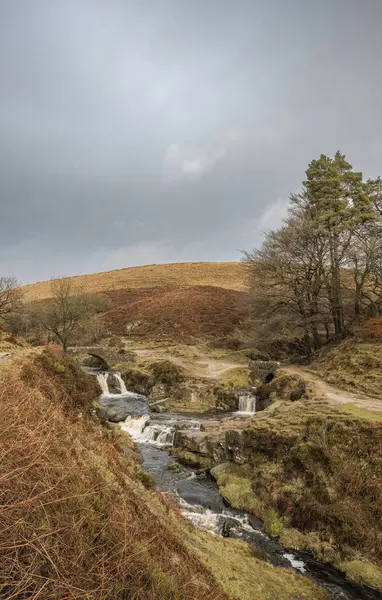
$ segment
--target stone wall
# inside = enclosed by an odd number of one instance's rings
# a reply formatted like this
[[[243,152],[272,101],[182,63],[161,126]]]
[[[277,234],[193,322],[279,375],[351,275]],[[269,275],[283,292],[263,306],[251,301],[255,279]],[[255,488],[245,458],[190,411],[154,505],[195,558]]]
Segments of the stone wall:
[[[268,383],[274,379],[280,366],[280,363],[276,361],[271,361],[249,360],[249,368],[251,373],[251,377],[253,381],[259,380],[263,383]]]

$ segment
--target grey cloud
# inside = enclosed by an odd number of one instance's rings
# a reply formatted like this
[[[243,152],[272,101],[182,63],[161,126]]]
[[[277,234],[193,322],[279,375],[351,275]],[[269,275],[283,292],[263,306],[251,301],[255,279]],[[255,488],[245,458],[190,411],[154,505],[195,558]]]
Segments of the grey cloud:
[[[144,3],[126,0],[3,0],[0,5],[0,274],[14,274],[25,282],[46,278],[53,274],[74,274],[159,261],[239,259],[239,249],[260,244],[262,230],[279,224],[289,192],[298,188],[309,160],[322,152],[331,153],[340,148],[366,176],[379,174],[382,156],[382,39],[378,28],[382,18],[382,4],[377,0],[324,0],[319,3],[309,0],[224,0],[196,1],[148,0]]]

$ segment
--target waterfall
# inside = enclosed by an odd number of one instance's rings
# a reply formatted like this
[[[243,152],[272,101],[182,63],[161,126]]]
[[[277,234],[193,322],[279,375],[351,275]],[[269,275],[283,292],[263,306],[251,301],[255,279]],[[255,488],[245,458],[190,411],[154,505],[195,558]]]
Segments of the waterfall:
[[[108,377],[109,374],[106,372],[102,372],[97,374],[97,379],[100,386],[104,395],[109,395],[109,390],[107,381]]]
[[[124,422],[119,424],[122,430],[128,432],[133,439],[141,443],[147,443],[159,446],[173,446],[175,432],[174,428],[168,425],[155,423],[148,425],[150,419],[149,415],[144,415],[141,417],[136,417],[128,416]]]
[[[239,399],[239,412],[246,413],[252,413],[252,414],[256,412],[256,396],[249,392],[244,393],[240,394]]]
[[[114,375],[118,382],[120,387],[121,394],[126,395],[130,394],[129,393],[126,388],[126,386],[124,381],[122,378],[120,373],[119,372],[115,372]]]
[[[148,415],[144,415],[141,417],[136,417],[128,416],[123,423],[120,424],[121,429],[129,433],[133,439],[138,439],[142,433],[150,417]]]
[[[168,426],[156,424],[154,424],[146,427],[143,432],[142,437],[142,441],[150,442],[160,446],[173,446],[175,433],[174,429]]]

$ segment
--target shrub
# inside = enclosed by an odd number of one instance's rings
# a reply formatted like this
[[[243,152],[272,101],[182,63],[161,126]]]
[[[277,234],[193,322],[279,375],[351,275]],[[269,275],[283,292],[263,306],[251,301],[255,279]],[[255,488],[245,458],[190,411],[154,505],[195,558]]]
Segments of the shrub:
[[[174,385],[183,382],[185,379],[185,370],[181,367],[168,360],[164,360],[151,364],[151,380],[153,384],[160,383],[168,385]]]

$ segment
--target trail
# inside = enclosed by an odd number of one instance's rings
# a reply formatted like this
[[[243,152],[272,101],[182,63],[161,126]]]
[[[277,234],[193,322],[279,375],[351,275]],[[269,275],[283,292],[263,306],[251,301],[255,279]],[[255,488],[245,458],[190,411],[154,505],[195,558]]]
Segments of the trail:
[[[299,376],[311,384],[318,395],[321,395],[330,402],[343,404],[350,403],[362,408],[374,411],[382,412],[382,400],[381,400],[364,395],[360,393],[354,393],[337,388],[328,383],[316,374],[303,367],[297,366],[285,366],[281,370]]]
[[[202,354],[195,346],[189,347],[193,354],[193,358],[179,356],[172,353],[170,349],[165,348],[147,349],[138,349],[134,348],[134,352],[140,357],[153,360],[160,360],[167,359],[180,366],[185,368],[191,375],[204,378],[212,379],[216,379],[227,371],[242,366],[242,364],[238,363],[227,362],[209,357]]]

